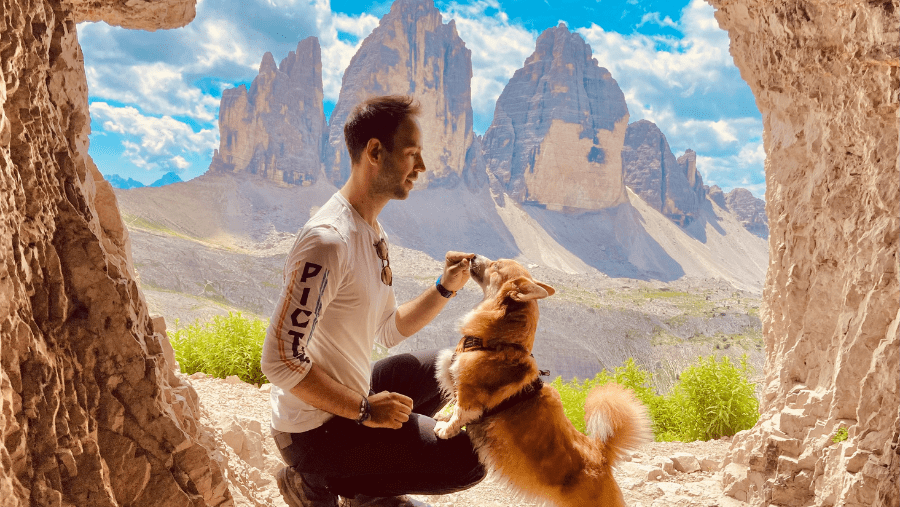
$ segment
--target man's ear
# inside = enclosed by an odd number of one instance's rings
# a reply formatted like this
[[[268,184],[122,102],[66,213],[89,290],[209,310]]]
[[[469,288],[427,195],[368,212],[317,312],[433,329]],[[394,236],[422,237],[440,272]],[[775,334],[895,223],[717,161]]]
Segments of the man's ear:
[[[378,138],[370,138],[368,141],[363,154],[367,159],[371,165],[378,165],[382,158],[384,151],[384,147]]]
[[[516,284],[515,289],[508,293],[509,297],[515,301],[519,301],[521,302],[545,298],[551,295],[555,292],[553,288],[544,284],[522,279]]]

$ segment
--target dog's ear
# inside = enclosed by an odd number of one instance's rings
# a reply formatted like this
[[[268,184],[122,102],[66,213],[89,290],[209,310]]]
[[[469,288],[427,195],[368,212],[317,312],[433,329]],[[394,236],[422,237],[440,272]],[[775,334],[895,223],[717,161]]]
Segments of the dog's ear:
[[[555,294],[555,289],[552,287],[544,283],[537,281],[535,281],[536,284],[546,290],[548,294],[546,295],[551,296]]]
[[[508,294],[511,299],[521,302],[545,298],[551,295],[556,291],[553,288],[545,284],[535,282],[525,279],[520,279],[515,285],[513,289]]]

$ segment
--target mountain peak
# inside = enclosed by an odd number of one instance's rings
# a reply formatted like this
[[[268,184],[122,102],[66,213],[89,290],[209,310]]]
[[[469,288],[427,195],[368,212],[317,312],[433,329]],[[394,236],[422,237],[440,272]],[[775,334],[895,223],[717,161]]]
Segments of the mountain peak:
[[[629,116],[623,93],[609,72],[599,66],[589,45],[576,33],[570,32],[564,23],[546,30],[538,37],[535,50],[510,80],[498,100],[493,121],[484,138],[486,163],[496,191],[508,193],[514,200],[544,205],[551,209],[587,210],[602,209],[627,202],[620,155]]]
[[[273,56],[271,52],[266,52],[263,56],[259,69],[259,74],[270,73],[275,73],[278,69]]]
[[[330,120],[328,158],[325,163],[334,184],[341,186],[350,175],[350,164],[343,134],[343,127],[353,108],[361,101],[373,96],[391,94],[410,95],[420,103],[419,120],[427,145],[422,155],[429,170],[417,178],[416,189],[438,186],[453,187],[462,182],[473,184],[486,179],[478,165],[476,142],[473,131],[473,115],[471,101],[471,83],[472,73],[471,52],[459,36],[454,22],[444,24],[440,13],[431,0],[397,0],[379,24],[363,42],[344,73],[341,91]]]

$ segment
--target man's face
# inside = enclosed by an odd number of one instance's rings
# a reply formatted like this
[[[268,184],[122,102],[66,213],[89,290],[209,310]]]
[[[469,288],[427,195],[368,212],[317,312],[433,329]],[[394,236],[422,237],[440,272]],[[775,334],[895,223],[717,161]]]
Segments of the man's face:
[[[426,170],[422,154],[421,131],[415,118],[407,117],[400,125],[395,134],[393,150],[385,153],[385,157],[379,172],[376,177],[374,185],[378,193],[389,195],[393,199],[406,199],[413,187],[418,174]]]

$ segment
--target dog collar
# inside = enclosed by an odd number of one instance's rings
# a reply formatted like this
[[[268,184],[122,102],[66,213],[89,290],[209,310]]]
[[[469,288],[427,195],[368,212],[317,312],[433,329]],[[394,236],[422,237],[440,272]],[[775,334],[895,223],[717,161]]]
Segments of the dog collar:
[[[461,352],[464,352],[476,350],[497,350],[498,347],[485,347],[482,338],[473,336],[465,335]],[[550,376],[550,370],[539,370],[539,376]],[[507,345],[525,350],[523,346],[511,343],[503,343],[503,345]],[[534,355],[529,354],[533,359]]]
[[[529,384],[524,387],[518,392],[512,396],[504,400],[496,406],[482,413],[480,419],[485,419],[535,397],[539,394],[544,384],[539,375]]]

